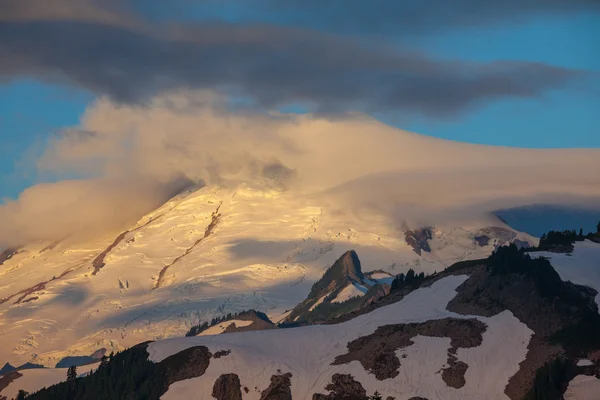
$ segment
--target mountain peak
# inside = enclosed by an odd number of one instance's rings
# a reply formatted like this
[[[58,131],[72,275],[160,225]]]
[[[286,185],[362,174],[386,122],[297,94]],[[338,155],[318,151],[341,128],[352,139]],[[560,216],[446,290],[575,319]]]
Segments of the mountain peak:
[[[361,283],[364,279],[364,276],[362,272],[361,265],[360,261],[357,254],[354,250],[349,250],[342,255],[332,266],[329,270],[337,270],[334,272],[340,272],[344,276],[355,282]]]
[[[314,308],[323,302],[329,303],[332,301],[344,301],[336,298],[348,287],[352,293],[352,287],[361,287],[367,290],[372,284],[367,280],[363,274],[360,261],[357,254],[354,250],[350,250],[342,254],[324,274],[321,279],[314,284],[308,297],[291,312],[285,320],[289,323],[294,322],[313,311]]]

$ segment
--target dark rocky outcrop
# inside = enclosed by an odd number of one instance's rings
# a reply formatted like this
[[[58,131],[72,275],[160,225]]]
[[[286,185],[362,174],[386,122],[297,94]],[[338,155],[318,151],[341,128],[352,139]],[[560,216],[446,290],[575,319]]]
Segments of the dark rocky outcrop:
[[[475,236],[474,239],[475,242],[478,246],[483,247],[488,245],[490,240],[490,237],[486,235],[477,235],[479,236]]]
[[[391,290],[391,285],[385,284],[377,284],[371,287],[368,291],[364,296],[362,300],[362,305],[368,305],[376,302],[383,298],[389,294]]]
[[[223,357],[224,357],[230,354],[232,352],[229,350],[219,350],[221,351],[217,351],[213,356],[213,358],[217,359]]]
[[[284,373],[286,374],[271,375],[271,382],[268,388],[264,390],[261,394],[260,400],[292,400],[291,387],[291,383],[292,373]]]
[[[406,229],[404,230],[406,243],[413,248],[413,251],[419,255],[422,255],[422,251],[431,252],[431,248],[429,244],[428,240],[432,239],[433,235],[433,227],[423,227],[416,229],[412,230]]]
[[[211,215],[211,219],[209,225],[205,229],[204,235],[200,238],[190,247],[181,255],[173,260],[170,264],[164,266],[160,272],[153,289],[158,289],[164,285],[164,279],[166,275],[167,270],[182,259],[187,256],[190,252],[211,235],[219,222],[221,217],[221,213],[219,212],[222,202],[220,202],[215,211]]]
[[[359,361],[365,369],[375,375],[378,380],[394,378],[399,374],[398,369],[401,364],[400,360],[396,355],[396,351],[414,344],[412,338],[418,335],[436,337],[448,337],[452,340],[448,355],[450,370],[447,374],[454,382],[461,382],[453,376],[460,376],[464,379],[465,366],[452,367],[456,362],[455,354],[458,348],[469,348],[479,346],[482,342],[482,335],[486,328],[485,324],[475,319],[464,319],[446,318],[418,323],[379,326],[373,334],[356,339],[348,344],[348,353],[335,358],[334,365],[346,364],[352,361]]]
[[[538,371],[557,358],[565,358],[574,364],[578,358],[582,358],[592,350],[600,348],[600,318],[594,298],[596,294],[595,290],[563,281],[547,260],[532,257],[522,249],[518,250],[515,244],[508,247],[500,247],[483,265],[472,268],[468,279],[458,288],[458,295],[448,303],[448,310],[465,315],[492,316],[505,310],[511,311],[519,320],[527,325],[535,333],[530,341],[526,358],[520,365],[519,371],[510,380],[505,392],[511,399],[523,399],[531,388],[536,386]],[[561,397],[548,397],[552,399]]]
[[[334,374],[331,379],[331,382],[325,387],[330,393],[326,395],[322,394],[314,394],[312,398],[314,400],[337,400],[341,399],[348,400],[366,400],[367,398],[366,391],[360,383],[355,380],[351,374]]]
[[[1,252],[0,253],[0,266],[2,265],[20,252],[18,249],[10,248],[8,248]]]
[[[442,378],[447,385],[454,388],[458,389],[462,387],[466,384],[465,378],[465,374],[468,368],[467,364],[461,361],[457,361],[456,356],[449,351],[447,363],[448,362],[449,367],[442,369]]]
[[[6,363],[0,370],[0,376],[6,373],[13,371],[15,371],[17,368],[13,366],[9,363]]]
[[[301,303],[294,308],[284,321],[283,325],[288,324],[323,321],[361,306],[363,300],[359,298],[349,300],[343,303],[332,303],[331,301],[335,299],[340,292],[349,285],[355,284],[369,288],[373,285],[365,277],[362,272],[360,261],[355,251],[351,250],[343,254],[325,273],[322,278],[313,285],[307,298]],[[315,305],[324,297],[325,297],[319,305]]]
[[[23,376],[22,374],[15,370],[11,371],[3,374],[0,378],[0,393],[14,381]]]
[[[92,275],[97,275],[98,272],[106,265],[104,261],[106,257],[117,245],[123,241],[127,234],[135,232],[145,227],[151,223],[161,218],[162,215],[151,219],[144,224],[134,229],[125,231],[118,235],[113,242],[96,257],[92,262],[92,269],[93,267]]]
[[[218,400],[242,400],[241,383],[238,375],[233,373],[229,374],[224,374],[219,377],[215,382],[213,387],[212,396]]]
[[[161,372],[166,378],[167,382],[167,386],[172,384],[172,383],[200,376],[204,374],[210,363],[211,354],[207,347],[203,346],[195,346],[182,351],[168,357],[159,363]]]

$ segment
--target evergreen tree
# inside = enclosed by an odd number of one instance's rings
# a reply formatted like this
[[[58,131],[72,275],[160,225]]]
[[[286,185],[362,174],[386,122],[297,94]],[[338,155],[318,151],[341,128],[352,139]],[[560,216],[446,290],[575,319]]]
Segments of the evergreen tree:
[[[597,233],[600,233],[600,222],[598,222],[597,227]]]
[[[373,395],[368,398],[368,400],[382,400],[382,398],[381,394],[377,391],[375,391]]]
[[[17,395],[16,400],[25,400],[29,393],[23,390],[19,390]]]
[[[99,366],[99,368],[104,367],[108,364],[108,357],[105,355],[104,354],[101,358]]]
[[[74,381],[76,378],[77,380],[77,370],[76,366],[72,366],[68,368],[67,375],[67,381]]]

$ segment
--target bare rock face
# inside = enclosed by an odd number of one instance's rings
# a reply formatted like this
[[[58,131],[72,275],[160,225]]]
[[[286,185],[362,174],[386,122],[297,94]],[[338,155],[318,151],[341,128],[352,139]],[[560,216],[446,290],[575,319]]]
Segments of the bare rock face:
[[[457,362],[455,354],[458,348],[469,348],[481,345],[486,327],[481,321],[474,319],[464,319],[447,318],[438,320],[433,320],[420,323],[389,325],[379,327],[373,334],[356,339],[348,344],[348,353],[337,357],[333,364],[337,365],[346,364],[352,361],[359,361],[364,368],[375,375],[378,380],[383,380],[393,378],[399,374],[398,369],[401,364],[400,360],[396,355],[396,351],[414,344],[411,339],[418,335],[434,337],[449,337],[451,341],[451,347],[448,351],[448,363],[450,367],[446,374],[455,387],[462,387],[464,383],[464,374],[467,368],[466,364]]]
[[[474,239],[475,242],[478,246],[483,247],[488,245],[490,240],[489,236],[485,235],[477,235],[479,236],[475,236]]]
[[[22,374],[15,370],[8,372],[1,376],[0,379],[0,392],[7,387],[11,383],[17,379],[23,376]]]
[[[428,240],[433,238],[433,227],[423,227],[417,229],[411,230],[405,229],[405,239],[406,243],[412,247],[414,252],[421,256],[422,251],[428,252],[432,252]]]
[[[334,374],[331,379],[331,383],[326,386],[326,390],[330,392],[328,395],[320,394],[314,394],[312,398],[314,400],[336,400],[340,399],[349,400],[366,400],[367,398],[366,391],[359,382],[355,381],[352,375],[348,374]]]
[[[207,347],[203,346],[195,346],[197,347],[192,347],[170,356],[159,363],[162,372],[166,377],[168,385],[182,380],[189,379],[203,375],[208,367],[210,362],[211,354]]]
[[[273,375],[271,378],[271,383],[268,388],[264,390],[261,394],[260,400],[292,400],[291,389],[291,381],[292,373],[287,373],[285,374]]]
[[[18,249],[14,249],[8,248],[1,252],[0,253],[0,265],[1,265],[5,264],[3,263],[9,260],[15,255],[19,253]]]
[[[565,390],[578,359],[600,347],[600,319],[594,298],[598,294],[595,290],[563,281],[547,260],[533,257],[513,244],[509,247],[500,247],[483,265],[473,268],[468,278],[457,290],[458,294],[448,303],[447,310],[461,314],[491,316],[503,311],[508,310],[535,333],[529,341],[526,358],[520,363],[518,372],[510,378],[504,393],[511,399],[536,398],[558,399]],[[461,384],[460,376],[465,366],[454,365],[449,362],[450,368],[443,372],[450,385]],[[527,397],[533,394],[538,397]]]
[[[217,359],[223,357],[224,357],[230,354],[231,352],[231,350],[219,350],[221,351],[217,351],[213,356],[213,358]]]
[[[239,378],[237,374],[223,374],[216,380],[213,387],[212,396],[218,400],[242,400],[241,384]]]
[[[389,294],[391,290],[391,286],[385,283],[381,284],[373,285],[365,295],[364,305],[369,305],[373,303],[378,301]]]
[[[465,378],[465,374],[468,368],[467,364],[461,361],[457,361],[455,356],[449,354],[448,361],[449,367],[442,369],[442,378],[447,385],[454,388],[458,389],[462,387],[466,384]]]
[[[325,273],[321,279],[314,284],[307,298],[301,303],[295,307],[285,320],[286,323],[292,323],[298,319],[303,320],[310,312],[311,307],[315,305],[322,297],[327,296],[327,299],[332,299],[345,288],[351,284],[357,284],[369,287],[372,284],[367,284],[365,277],[362,272],[360,260],[354,250],[350,250],[343,254]]]

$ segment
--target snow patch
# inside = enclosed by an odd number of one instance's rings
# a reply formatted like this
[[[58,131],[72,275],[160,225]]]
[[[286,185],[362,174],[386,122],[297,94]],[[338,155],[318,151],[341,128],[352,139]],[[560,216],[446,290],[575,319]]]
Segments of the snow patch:
[[[327,294],[318,299],[318,301],[309,308],[309,312],[313,311],[316,307],[324,301],[327,296]]]
[[[368,290],[364,286],[352,283],[348,285],[341,291],[338,294],[331,302],[334,303],[341,303],[358,296],[360,297],[364,295]]]
[[[216,335],[222,334],[229,326],[235,324],[236,327],[243,327],[251,325],[254,321],[238,320],[231,320],[222,322],[211,327],[205,330],[197,336]]]
[[[594,376],[578,375],[570,383],[564,395],[564,400],[596,400],[600,398],[600,380]]]

